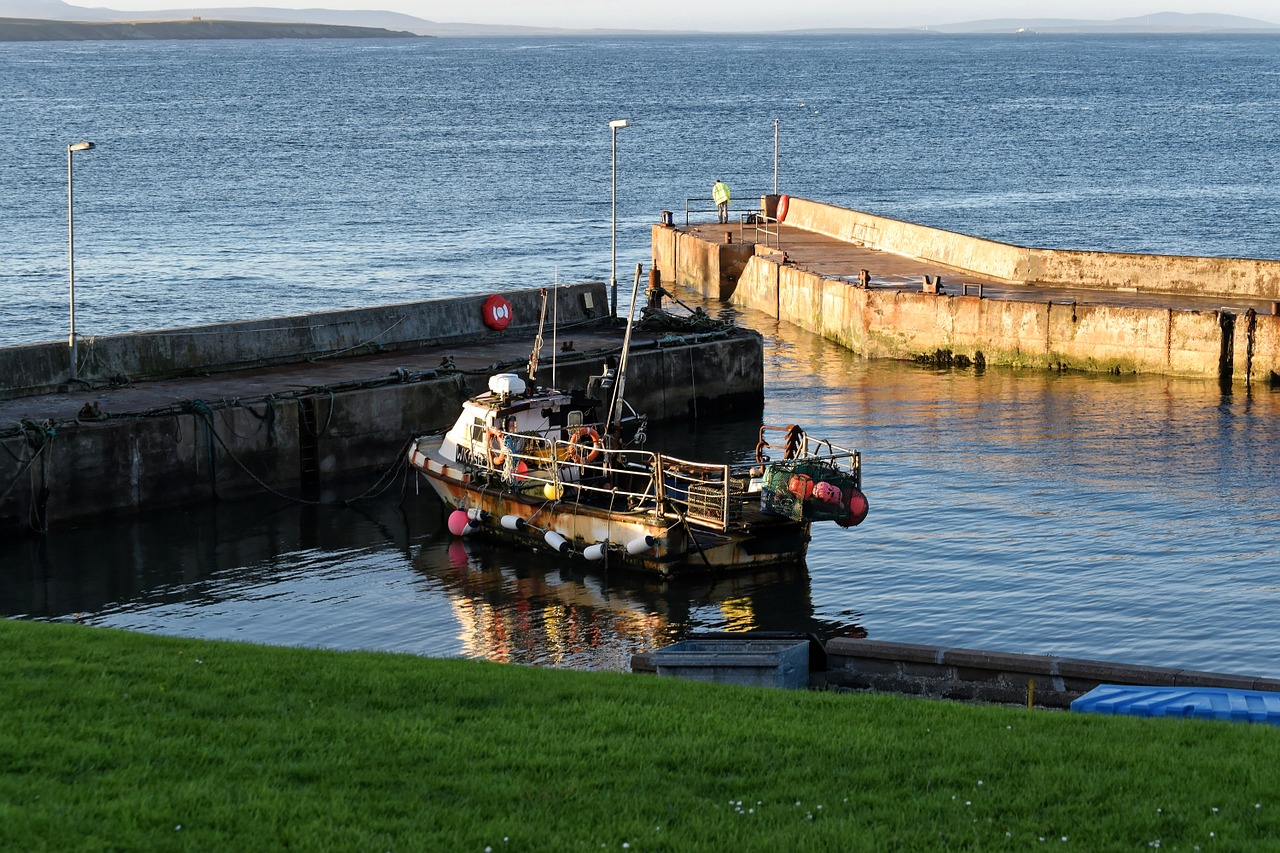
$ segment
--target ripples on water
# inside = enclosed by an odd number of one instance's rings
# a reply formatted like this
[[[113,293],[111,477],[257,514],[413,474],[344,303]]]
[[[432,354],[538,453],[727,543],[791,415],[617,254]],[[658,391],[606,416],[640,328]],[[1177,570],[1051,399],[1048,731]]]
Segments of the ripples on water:
[[[927,369],[899,362],[868,361],[785,325],[768,343],[766,423],[802,422],[811,431],[862,448],[871,515],[857,530],[817,525],[806,570],[666,583],[448,536],[438,501],[406,484],[362,510],[301,508],[266,499],[173,511],[140,522],[87,526],[0,548],[0,612],[183,635],[342,648],[369,648],[591,669],[627,669],[630,654],[659,647],[697,630],[800,630],[902,641],[1064,655],[1278,676],[1280,649],[1270,618],[1280,600],[1280,488],[1264,462],[1280,440],[1280,395],[1264,390],[1222,398],[1215,383],[1163,378]],[[753,447],[759,421],[702,422],[691,436],[672,429],[656,437],[668,450],[714,458]],[[770,329],[768,318],[749,314],[746,321]]]
[[[782,191],[1027,246],[1273,257],[1280,198],[1272,181],[1280,116],[1278,40],[1249,37],[720,38],[0,44],[5,157],[0,158],[0,344],[59,339],[65,334],[65,144],[87,137],[100,148],[76,157],[77,323],[86,335],[375,304],[609,276],[609,119],[627,116],[634,125],[619,134],[619,269],[648,259],[648,224],[723,176],[745,200],[772,187],[773,118],[782,119]],[[697,630],[767,628],[1094,657],[1280,676],[1280,646],[1269,627],[1280,587],[1280,493],[1266,466],[1280,438],[1274,392],[1223,398],[1214,383],[1159,378],[929,370],[892,362],[868,362],[787,327],[769,343],[767,423],[797,422],[864,450],[871,517],[855,531],[818,527],[807,571],[670,585],[445,537],[436,500],[413,492],[358,510],[302,509],[267,499],[169,512],[142,521],[82,527],[0,547],[0,612],[186,635],[474,657],[584,668],[625,669],[628,657]],[[699,425],[695,450],[753,445],[757,422]]]
[[[619,265],[648,262],[648,225],[724,177],[744,203],[773,187],[773,120],[781,118],[781,191],[1022,245],[1184,254],[1274,256],[1280,194],[1271,175],[1280,145],[1280,54],[1275,37],[734,37],[659,38],[0,44],[0,98],[6,155],[0,159],[0,232],[7,240],[0,276],[0,344],[60,339],[65,335],[66,223],[65,145],[86,138],[100,147],[76,156],[77,326],[87,335],[379,304],[610,275],[610,120],[626,116],[633,125],[619,133]]]

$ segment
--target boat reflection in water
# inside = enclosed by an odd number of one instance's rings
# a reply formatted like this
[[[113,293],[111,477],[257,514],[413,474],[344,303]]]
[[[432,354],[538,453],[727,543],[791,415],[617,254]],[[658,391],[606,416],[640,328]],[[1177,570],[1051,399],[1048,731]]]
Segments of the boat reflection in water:
[[[631,655],[665,646],[697,631],[743,631],[759,629],[814,632],[825,638],[836,634],[862,636],[866,634],[857,624],[827,625],[814,618],[807,570],[801,565],[712,577],[664,580],[624,571],[611,572],[580,560],[569,561],[532,551],[523,552],[482,540],[455,540],[445,545],[436,541],[425,545],[414,559],[414,567],[442,584],[460,627],[459,638],[464,656],[499,661],[583,669],[627,669]]]

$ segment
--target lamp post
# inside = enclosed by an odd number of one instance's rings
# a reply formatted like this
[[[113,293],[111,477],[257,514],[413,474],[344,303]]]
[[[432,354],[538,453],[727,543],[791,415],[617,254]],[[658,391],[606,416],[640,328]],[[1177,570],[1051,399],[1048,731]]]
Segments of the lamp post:
[[[773,194],[778,196],[778,171],[779,149],[779,128],[780,120],[775,117],[774,124],[774,153],[773,164],[774,168],[773,181]]]
[[[69,284],[70,325],[69,338],[70,360],[70,377],[73,381],[78,378],[78,367],[75,322],[74,257],[73,185],[73,152],[92,150],[96,146],[90,140],[67,145],[67,167],[68,181],[67,194],[68,216],[68,250]]]
[[[613,316],[617,317],[617,290],[616,265],[617,243],[616,239],[617,225],[617,130],[630,126],[627,119],[611,120],[609,124],[611,129],[612,139],[612,205],[611,274],[610,282],[611,302],[611,311]]]

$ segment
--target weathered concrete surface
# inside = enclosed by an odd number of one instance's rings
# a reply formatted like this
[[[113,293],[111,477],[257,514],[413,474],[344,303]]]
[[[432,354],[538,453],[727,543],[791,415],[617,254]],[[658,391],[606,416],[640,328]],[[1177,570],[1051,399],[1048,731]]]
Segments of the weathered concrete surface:
[[[915,359],[943,354],[984,364],[1112,372],[1141,372],[1215,378],[1225,382],[1280,382],[1280,316],[1269,313],[1269,304],[1260,299],[1227,301],[1216,297],[1097,291],[1005,284],[976,275],[957,275],[940,266],[784,227],[781,251],[758,246],[732,288],[715,281],[722,267],[707,271],[710,284],[695,290],[755,309],[836,341],[868,357]],[[665,281],[674,255],[686,259],[679,281],[698,278],[689,259],[699,257],[687,245],[701,241],[716,246],[717,226],[700,226],[687,232],[665,227],[654,228],[654,263]],[[923,293],[923,277],[940,277],[941,293]],[[862,270],[866,270],[867,285],[857,283]]]
[[[136,382],[192,374],[288,363],[338,355],[379,353],[470,340],[495,334],[483,322],[481,307],[489,295],[480,295],[269,319],[83,338],[78,341],[79,377],[90,384],[115,380]],[[0,399],[50,392],[68,384],[70,373],[69,347],[65,341],[0,348]],[[604,317],[609,313],[604,283],[592,282],[560,287],[558,301],[558,319],[563,326]],[[541,311],[541,291],[534,289],[498,292],[512,304],[512,321],[507,331],[510,335],[536,329]]]
[[[735,235],[735,229],[719,229],[714,232],[715,241],[708,239],[709,234],[699,235],[697,231],[687,231],[657,224],[652,230],[653,268],[660,270],[663,285],[674,282],[676,286],[694,290],[707,298],[724,299],[730,296],[745,266],[754,253],[754,244],[737,239],[731,243],[724,242],[724,234]]]
[[[1280,692],[1280,680],[1250,676],[1079,659],[836,637],[826,643],[828,686],[833,689],[882,691],[948,699],[1034,705],[1063,708],[1101,683],[1149,686],[1197,686]]]
[[[491,372],[525,372],[534,334],[486,332],[472,339],[375,355],[352,356],[115,387],[104,385],[85,391],[0,400],[0,423],[19,424],[0,433],[0,537],[40,532],[88,518],[263,492],[316,488],[357,475],[375,476],[401,465],[408,439],[451,426],[464,398],[483,389]],[[763,357],[759,334],[737,331],[678,337],[663,332],[636,332],[629,361],[627,399],[654,421],[760,410],[763,403]],[[624,325],[606,323],[560,331],[558,345],[572,342],[573,352],[556,353],[556,384],[581,388],[622,345]],[[551,336],[547,336],[538,377],[543,383],[552,380]],[[458,299],[454,309],[468,316],[475,305]],[[444,318],[448,307],[437,304],[432,311]]]
[[[786,222],[790,226],[888,252],[1011,283],[1031,283],[1089,289],[1126,290],[1158,294],[1280,300],[1280,261],[1270,260],[1174,256],[1026,248],[909,223],[800,198],[791,198]]]

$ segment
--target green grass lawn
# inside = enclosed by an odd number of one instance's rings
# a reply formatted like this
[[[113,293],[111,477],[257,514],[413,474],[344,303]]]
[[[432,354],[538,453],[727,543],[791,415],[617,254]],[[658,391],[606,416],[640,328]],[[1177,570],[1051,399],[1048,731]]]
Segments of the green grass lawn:
[[[1268,726],[1187,720],[1112,718],[870,695],[739,688],[623,674],[573,672],[385,654],[327,652],[164,638],[84,627],[0,620],[0,850],[357,850],[361,851],[784,850],[1223,850],[1280,849],[1280,730]]]

